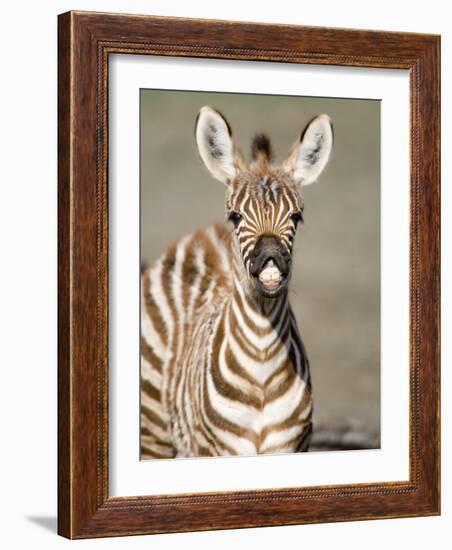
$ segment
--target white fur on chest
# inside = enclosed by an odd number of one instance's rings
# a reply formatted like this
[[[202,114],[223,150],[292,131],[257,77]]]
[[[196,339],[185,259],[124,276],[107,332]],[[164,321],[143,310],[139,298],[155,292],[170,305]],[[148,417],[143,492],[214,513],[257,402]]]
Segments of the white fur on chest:
[[[244,430],[252,430],[261,442],[258,449],[249,439],[228,433],[221,434],[239,454],[253,454],[264,452],[268,448],[277,445],[284,447],[284,444],[292,439],[304,429],[304,423],[302,417],[297,425],[287,429],[279,429],[271,431],[266,435],[265,439],[261,439],[263,432],[272,426],[282,425],[294,412],[305,396],[305,391],[309,391],[305,382],[301,379],[296,379],[288,390],[282,395],[269,403],[265,403],[265,394],[261,389],[262,406],[259,410],[254,406],[230,399],[218,392],[212,379],[208,377],[207,387],[209,398],[215,404],[215,408],[222,417],[232,422]]]

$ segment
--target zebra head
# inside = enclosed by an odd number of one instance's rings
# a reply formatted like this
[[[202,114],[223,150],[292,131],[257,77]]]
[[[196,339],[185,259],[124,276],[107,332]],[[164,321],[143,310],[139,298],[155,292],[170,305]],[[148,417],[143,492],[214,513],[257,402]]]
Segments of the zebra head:
[[[298,226],[303,220],[303,202],[301,187],[315,182],[327,164],[332,147],[333,137],[332,125],[328,116],[322,113],[310,122],[279,165],[273,163],[273,156],[269,138],[263,134],[256,135],[252,143],[251,160],[247,161],[232,136],[231,128],[225,118],[211,107],[205,106],[200,111],[197,118],[195,132],[199,155],[212,176],[226,185],[226,215],[233,228],[233,249],[239,276],[248,293],[256,297],[274,298],[284,293],[290,279],[294,238]]]

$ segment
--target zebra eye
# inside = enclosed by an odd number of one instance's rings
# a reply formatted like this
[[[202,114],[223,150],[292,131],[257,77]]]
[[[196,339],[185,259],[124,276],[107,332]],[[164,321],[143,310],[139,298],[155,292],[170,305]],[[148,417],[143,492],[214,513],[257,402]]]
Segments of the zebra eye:
[[[295,225],[296,225],[300,222],[303,223],[303,216],[301,211],[297,211],[291,214],[291,218]]]
[[[241,220],[242,218],[242,215],[238,212],[234,211],[230,211],[228,215],[228,221],[234,224],[236,227]]]

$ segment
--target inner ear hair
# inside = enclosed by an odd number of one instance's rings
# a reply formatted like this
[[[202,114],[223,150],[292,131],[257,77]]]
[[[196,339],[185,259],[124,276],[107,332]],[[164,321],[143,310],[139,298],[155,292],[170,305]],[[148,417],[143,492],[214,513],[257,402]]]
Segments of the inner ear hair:
[[[308,185],[316,181],[324,169],[330,157],[333,143],[333,129],[330,117],[324,113],[313,118],[306,126],[300,137],[300,140],[293,145],[282,166],[292,174],[295,180],[302,185]]]
[[[236,175],[235,161],[235,154],[236,148],[233,142],[231,129],[229,124],[225,118],[219,111],[208,106],[203,106],[197,117],[195,127],[195,135],[199,154],[206,167],[213,177],[226,184]]]

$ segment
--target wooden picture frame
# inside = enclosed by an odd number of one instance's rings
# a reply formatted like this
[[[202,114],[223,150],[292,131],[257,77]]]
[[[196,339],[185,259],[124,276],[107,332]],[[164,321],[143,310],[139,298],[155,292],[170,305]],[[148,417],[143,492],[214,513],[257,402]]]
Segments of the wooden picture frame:
[[[440,352],[440,143],[439,107],[440,37],[431,35],[291,26],[82,12],[69,12],[59,16],[58,60],[58,233],[58,531],[63,537],[78,538],[401,517],[435,515],[440,513]],[[138,497],[110,497],[108,487],[108,95],[109,55],[115,53],[250,60],[361,67],[408,69],[410,77],[410,165],[410,441],[408,481],[280,489]]]

